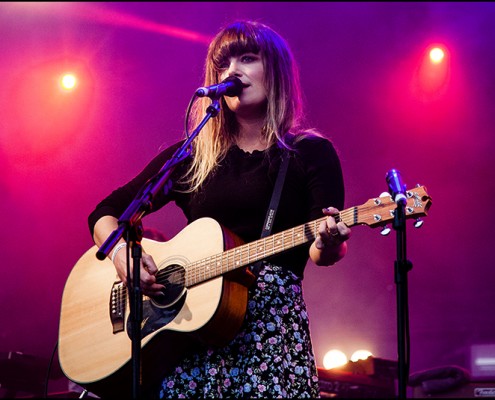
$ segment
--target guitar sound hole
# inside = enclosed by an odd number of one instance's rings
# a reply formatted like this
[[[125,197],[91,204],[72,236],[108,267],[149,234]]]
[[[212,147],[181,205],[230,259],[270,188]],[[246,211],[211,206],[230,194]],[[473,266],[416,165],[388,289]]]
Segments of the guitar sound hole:
[[[164,285],[164,288],[160,296],[153,297],[151,301],[157,306],[162,307],[167,307],[172,305],[178,301],[185,293],[185,269],[181,266],[176,264],[172,264],[161,270],[157,274],[157,283]]]

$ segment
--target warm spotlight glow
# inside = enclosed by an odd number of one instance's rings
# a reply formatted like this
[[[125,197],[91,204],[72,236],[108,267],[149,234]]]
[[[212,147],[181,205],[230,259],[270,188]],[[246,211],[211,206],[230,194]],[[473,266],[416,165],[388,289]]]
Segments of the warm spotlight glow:
[[[42,63],[27,65],[24,69],[20,69],[15,77],[7,88],[7,94],[10,100],[6,111],[15,123],[11,130],[8,139],[8,144],[9,153],[24,160],[29,157],[47,155],[63,149],[77,138],[76,134],[83,131],[91,114],[94,103],[94,82],[91,71],[82,60],[65,58],[48,59]]]
[[[323,359],[323,365],[325,369],[330,369],[344,365],[348,362],[347,357],[343,352],[339,350],[333,349],[326,353]]]
[[[430,61],[431,59],[432,63],[437,64],[441,62],[444,59],[445,55],[444,50],[439,47],[435,47],[431,49],[429,53]]]
[[[428,101],[439,100],[448,89],[451,73],[451,58],[449,50],[444,44],[433,44],[426,47],[418,62],[418,66],[414,76],[412,89],[416,95],[424,101]]]
[[[64,74],[61,79],[61,87],[67,90],[71,90],[75,88],[77,84],[77,79],[75,75],[70,73],[66,73],[68,74]]]
[[[351,361],[355,362],[359,360],[365,360],[370,356],[372,356],[372,354],[370,351],[366,350],[358,350],[354,352],[351,357]]]

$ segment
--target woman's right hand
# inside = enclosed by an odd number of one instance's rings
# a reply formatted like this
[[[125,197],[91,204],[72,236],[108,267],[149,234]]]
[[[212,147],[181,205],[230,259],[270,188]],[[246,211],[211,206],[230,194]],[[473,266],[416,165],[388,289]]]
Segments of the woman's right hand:
[[[157,283],[156,277],[157,275],[158,269],[151,255],[147,254],[143,250],[141,259],[140,278],[140,287],[144,295],[151,297],[155,297],[163,294],[164,285]],[[127,285],[127,258],[126,254],[127,250],[127,246],[123,246],[115,255],[113,262],[119,277],[125,286]],[[131,264],[130,269],[131,277],[130,281],[132,285],[133,273],[133,259],[131,258]]]
[[[140,286],[143,294],[152,297],[163,294],[164,285],[156,283],[156,277],[158,269],[152,257],[143,251],[142,255],[140,277]],[[96,245],[100,247],[109,236],[118,226],[118,219],[112,216],[107,215],[100,218],[95,224],[93,238]],[[124,285],[127,285],[127,263],[126,256],[127,248],[124,244],[119,250],[118,246],[125,242],[122,240],[116,244],[109,255],[114,264],[118,275]],[[133,261],[131,257],[131,264],[130,268],[131,272],[131,283],[132,279]]]

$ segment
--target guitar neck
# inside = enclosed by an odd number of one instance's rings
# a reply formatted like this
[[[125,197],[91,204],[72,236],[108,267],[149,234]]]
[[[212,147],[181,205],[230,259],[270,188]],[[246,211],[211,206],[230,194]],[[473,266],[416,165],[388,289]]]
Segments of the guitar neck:
[[[318,219],[280,232],[270,236],[231,249],[213,256],[194,262],[188,266],[186,274],[186,286],[192,286],[234,270],[254,263],[293,248],[315,240],[320,223],[325,220],[325,215]],[[391,196],[387,195],[369,199],[366,203],[343,210],[335,216],[335,220],[344,222],[348,227],[359,225],[366,225],[370,227],[384,226],[393,220],[397,206]],[[405,219],[426,216],[431,204],[431,198],[427,193],[425,187],[419,185],[407,192],[407,203],[405,207]]]
[[[291,228],[261,239],[239,246],[218,254],[195,262],[189,265],[186,275],[186,286],[188,287],[203,282],[239,268],[256,263],[256,262],[285,251],[315,240],[319,224],[327,218],[325,216],[313,221]],[[342,221],[349,227],[356,224],[357,207],[353,207],[339,213],[336,217],[336,221]]]

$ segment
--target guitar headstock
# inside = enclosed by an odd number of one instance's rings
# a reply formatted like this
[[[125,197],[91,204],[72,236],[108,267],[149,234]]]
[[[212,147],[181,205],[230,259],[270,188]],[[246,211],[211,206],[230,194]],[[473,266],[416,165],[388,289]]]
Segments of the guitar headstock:
[[[380,226],[384,226],[394,220],[394,214],[397,206],[390,195],[387,192],[386,195],[370,199],[361,206],[356,207],[354,218],[353,225],[367,225],[373,228]],[[421,217],[426,216],[431,205],[431,198],[428,194],[424,186],[419,186],[406,191],[407,203],[405,206],[405,219],[418,219]]]

